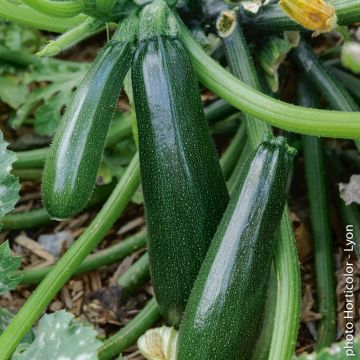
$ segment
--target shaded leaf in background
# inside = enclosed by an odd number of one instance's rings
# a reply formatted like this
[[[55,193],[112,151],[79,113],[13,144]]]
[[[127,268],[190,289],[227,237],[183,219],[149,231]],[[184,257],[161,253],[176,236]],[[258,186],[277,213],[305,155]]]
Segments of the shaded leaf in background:
[[[2,133],[0,131],[0,230],[1,228],[1,221],[2,217],[12,210],[16,204],[19,198],[19,192],[20,186],[18,178],[17,178],[10,174],[12,169],[12,165],[16,158],[15,154],[7,149],[8,144],[4,141]],[[21,262],[21,258],[11,256],[8,242],[4,242],[0,247],[0,294],[14,289],[18,283],[20,279],[16,272]]]
[[[105,151],[99,171],[97,179],[98,185],[107,184],[111,182],[114,176],[119,180],[120,180],[124,173],[132,158],[136,152],[136,146],[132,137],[119,143],[114,147],[111,150]],[[138,205],[143,203],[143,199],[142,192],[138,189],[134,194],[131,201]]]
[[[20,187],[19,180],[15,176],[11,175],[12,165],[16,158],[15,154],[7,149],[8,144],[4,141],[2,133],[0,131],[0,230],[1,228],[1,221],[2,217],[13,209],[17,202],[19,198],[19,193]]]
[[[50,59],[42,59],[27,67],[18,68],[7,62],[6,57],[0,63],[0,100],[16,111],[10,119],[10,124],[15,128],[20,126],[34,115],[35,119],[35,130],[39,135],[48,136],[53,134],[60,120],[63,108],[71,101],[72,93],[83,77],[88,64],[75,63]],[[41,34],[36,30],[5,22],[0,22],[0,60],[2,59],[1,54],[13,53],[23,54],[37,52],[42,41]]]
[[[293,360],[336,360],[355,359],[359,359],[360,349],[360,337],[355,339],[354,344],[353,352],[356,356],[348,356],[346,353],[346,348],[344,350],[345,342],[334,343],[331,347],[323,349],[319,353],[305,354],[298,357],[293,357]]]
[[[38,30],[28,27],[23,26],[18,24],[10,23],[6,21],[0,20],[0,75],[5,74],[7,75],[12,74],[18,76],[21,72],[17,66],[12,63],[8,63],[2,60],[1,54],[8,54],[8,52],[17,52],[34,53],[38,51],[40,47],[43,42],[43,38]],[[1,94],[0,97],[1,100]]]
[[[105,152],[102,163],[102,171],[105,172],[105,167],[107,169],[106,171],[110,171],[112,175],[120,179],[125,171],[126,168],[130,162],[132,158],[136,152],[136,146],[133,139],[131,138],[122,141],[115,146],[110,150]]]
[[[0,336],[2,333],[6,328],[14,317],[15,315],[10,312],[9,310],[2,308],[0,308]],[[31,328],[21,341],[21,343],[24,343],[29,344],[33,342],[35,338],[35,334],[33,330]]]
[[[28,88],[25,84],[21,83],[21,79],[14,76],[9,75],[5,76],[0,76],[0,97],[1,101],[7,104],[11,107],[15,109],[25,103],[28,92]]]
[[[87,68],[87,64],[83,65],[75,66],[70,62],[67,66],[66,62],[57,63],[57,62],[44,61],[39,65],[34,65],[31,71],[24,76],[23,81],[27,86],[32,83],[37,83],[50,82],[47,86],[38,87],[31,92],[28,96],[25,103],[17,109],[16,113],[11,119],[11,125],[16,128],[22,125],[27,118],[31,116],[32,112],[36,109],[35,116],[35,130],[40,135],[51,136],[56,129],[61,118],[63,108],[70,103],[74,89],[78,86],[85,74]]]
[[[55,131],[59,124],[61,119],[62,111],[70,102],[72,98],[72,92],[60,92],[55,96],[51,97],[46,101],[45,101],[44,105],[38,108],[35,113],[35,130],[39,135],[46,136],[51,136]]]
[[[98,360],[97,351],[103,343],[96,338],[97,332],[90,327],[83,325],[73,318],[75,316],[63,310],[50,314],[44,315],[40,320],[36,338],[33,343],[26,348],[22,347],[15,352],[10,360],[27,360],[31,359],[42,360],[62,360],[66,359],[71,360],[81,359],[82,360]]]
[[[38,50],[43,41],[41,34],[38,30],[32,28],[19,25],[14,23],[10,23],[5,21],[0,21],[0,46],[4,47],[12,51],[24,51],[34,53]]]
[[[10,252],[10,248],[7,241],[0,246],[0,294],[7,292],[15,288],[20,281],[21,277],[17,272],[18,269],[21,263],[21,257],[12,256]]]

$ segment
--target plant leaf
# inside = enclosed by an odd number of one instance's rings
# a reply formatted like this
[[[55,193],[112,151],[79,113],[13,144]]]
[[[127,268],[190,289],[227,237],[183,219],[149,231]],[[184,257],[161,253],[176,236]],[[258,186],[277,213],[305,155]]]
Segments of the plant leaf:
[[[7,149],[7,145],[0,130],[0,230],[1,228],[1,221],[2,217],[13,209],[19,198],[19,191],[20,187],[18,179],[9,173],[12,169],[12,164],[16,159],[15,154],[8,150]],[[21,262],[21,258],[12,256],[10,254],[10,248],[7,241],[0,246],[0,294],[8,291],[14,289],[20,280],[21,277],[16,274],[16,272]]]
[[[18,179],[12,175],[10,173],[12,169],[12,165],[16,158],[15,154],[7,149],[7,142],[4,141],[2,134],[0,130],[0,230],[1,228],[1,221],[2,217],[13,209],[19,198],[19,194],[20,186]]]
[[[0,246],[0,294],[7,292],[15,288],[21,279],[21,275],[18,275],[17,271],[21,263],[21,257],[12,256],[10,252],[10,248],[7,241]]]
[[[15,107],[16,113],[10,120],[12,127],[17,128],[22,125],[24,121],[32,115],[36,108],[35,117],[35,131],[40,135],[53,135],[60,121],[62,109],[70,103],[73,92],[80,82],[85,74],[88,64],[76,66],[70,63],[63,62],[59,63],[50,62],[45,59],[41,63],[33,66],[20,80],[18,85],[26,85],[45,82],[50,83],[46,86],[41,86],[36,88],[28,94],[25,101],[19,107]]]
[[[7,49],[11,51],[19,51],[36,52],[39,48],[42,42],[42,38],[41,34],[38,30],[28,27],[13,23],[10,23],[6,21],[0,21],[0,45]]]
[[[97,351],[103,343],[96,338],[97,332],[90,327],[82,325],[81,323],[74,319],[74,315],[63,310],[51,314],[47,314],[42,317],[39,323],[37,335],[33,343],[26,348],[23,346],[16,351],[10,360],[27,360],[31,359],[42,360],[62,360],[66,359],[71,360],[98,360]]]
[[[3,102],[7,104],[13,108],[17,108],[25,102],[28,91],[27,86],[23,84],[19,83],[19,79],[13,76],[2,76],[0,79],[0,98]]]
[[[8,310],[4,308],[0,308],[0,336],[4,330],[5,332],[5,330],[11,321],[14,317],[14,314],[13,314]],[[35,334],[33,330],[31,328],[21,341],[21,343],[29,344],[33,342],[35,338]]]
[[[35,130],[39,135],[46,136],[51,136],[55,131],[57,127],[60,122],[63,108],[68,104],[69,104],[72,98],[72,92],[60,92],[57,96],[51,97],[45,101],[44,105],[37,109],[35,113]]]

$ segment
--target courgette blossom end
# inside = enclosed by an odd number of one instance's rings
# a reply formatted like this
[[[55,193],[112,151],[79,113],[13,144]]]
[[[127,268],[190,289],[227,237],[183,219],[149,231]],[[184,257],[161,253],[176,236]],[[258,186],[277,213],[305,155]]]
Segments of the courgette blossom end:
[[[315,36],[325,32],[329,32],[335,29],[337,25],[337,16],[334,7],[322,0],[280,0],[279,5],[288,16],[305,28],[314,31]]]

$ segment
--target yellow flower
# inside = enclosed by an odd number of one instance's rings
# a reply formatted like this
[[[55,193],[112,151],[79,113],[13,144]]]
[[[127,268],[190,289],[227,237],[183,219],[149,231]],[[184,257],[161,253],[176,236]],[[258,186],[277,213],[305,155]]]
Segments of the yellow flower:
[[[337,17],[335,11],[333,7],[322,0],[280,0],[279,4],[281,7],[287,14],[290,17],[295,21],[307,29],[315,31],[315,35],[325,32],[331,31],[336,27],[337,23]]]

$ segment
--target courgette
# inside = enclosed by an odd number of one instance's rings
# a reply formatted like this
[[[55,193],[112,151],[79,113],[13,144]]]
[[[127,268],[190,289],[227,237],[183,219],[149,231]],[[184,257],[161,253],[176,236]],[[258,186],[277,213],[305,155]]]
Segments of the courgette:
[[[99,54],[87,73],[76,91],[72,102],[66,111],[54,138],[44,169],[42,190],[44,206],[52,218],[63,219],[68,218],[76,214],[84,208],[92,193],[101,159],[110,122],[112,118],[123,80],[130,66],[132,54],[132,46],[138,22],[135,18],[128,18],[119,28],[112,39]]]
[[[189,57],[179,39],[167,27],[155,23],[158,17],[168,22],[168,18],[164,14],[168,9],[165,3],[156,0],[144,9],[140,23],[139,42],[132,65],[132,76],[135,106],[138,124],[140,165],[148,231],[148,245],[151,276],[156,298],[162,313],[172,326],[178,325],[197,274],[229,199],[225,183],[213,142],[211,138],[202,107],[198,85]]]
[[[188,302],[179,334],[179,360],[235,360],[247,360],[251,358],[259,334],[262,321],[275,240],[275,233],[282,216],[289,186],[293,158],[295,150],[287,146],[284,138],[273,138],[269,136],[258,148],[255,156],[245,168],[239,181],[200,270]]]

